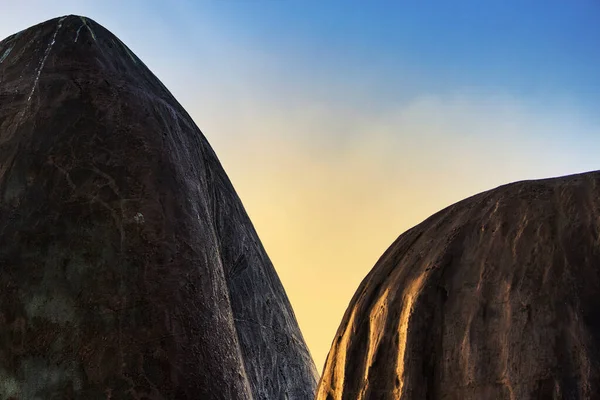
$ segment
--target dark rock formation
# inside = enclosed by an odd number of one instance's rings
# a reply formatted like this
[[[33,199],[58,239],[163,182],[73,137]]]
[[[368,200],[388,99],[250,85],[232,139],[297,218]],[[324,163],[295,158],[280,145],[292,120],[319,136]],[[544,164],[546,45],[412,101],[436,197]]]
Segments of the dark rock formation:
[[[283,288],[236,193],[205,138],[182,107],[143,63],[115,36],[88,18],[69,16],[39,24],[0,42],[0,399],[312,399],[317,380],[314,367]]]
[[[446,208],[400,236],[384,254],[359,287],[345,315],[332,345],[318,390],[317,399],[441,399],[472,400],[581,399],[600,399],[600,171],[546,180],[518,182],[479,194]]]

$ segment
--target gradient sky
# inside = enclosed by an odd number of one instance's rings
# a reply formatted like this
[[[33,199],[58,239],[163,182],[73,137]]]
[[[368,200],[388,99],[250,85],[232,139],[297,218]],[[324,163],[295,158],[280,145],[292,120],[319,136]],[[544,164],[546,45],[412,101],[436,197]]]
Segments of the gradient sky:
[[[183,104],[212,145],[239,194],[283,282],[318,368],[321,369],[341,318],[360,281],[397,236],[435,212],[463,198],[511,181],[554,176],[599,169],[600,135],[600,45],[600,4],[597,0],[399,1],[220,0],[206,1],[135,0],[61,1],[0,0],[0,34],[1,38],[39,22],[65,14],[87,15],[113,32],[137,54]]]

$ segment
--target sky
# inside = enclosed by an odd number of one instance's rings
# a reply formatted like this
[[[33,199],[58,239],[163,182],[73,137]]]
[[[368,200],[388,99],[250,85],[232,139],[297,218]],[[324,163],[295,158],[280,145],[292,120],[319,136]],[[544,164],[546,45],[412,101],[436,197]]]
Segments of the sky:
[[[314,0],[98,0],[58,1],[0,0],[0,38],[42,21],[66,14],[86,15],[110,30],[134,51],[184,106],[212,145],[238,193],[284,285],[317,368],[321,370],[344,311],[359,284],[387,248],[400,234],[448,205],[479,192],[513,181],[551,177],[599,169],[600,135],[600,45],[600,3],[596,0],[412,1]]]

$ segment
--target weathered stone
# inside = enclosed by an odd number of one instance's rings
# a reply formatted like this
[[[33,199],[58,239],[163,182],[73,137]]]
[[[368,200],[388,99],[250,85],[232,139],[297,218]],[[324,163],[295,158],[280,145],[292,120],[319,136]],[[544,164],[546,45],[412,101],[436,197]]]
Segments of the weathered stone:
[[[0,399],[306,399],[313,398],[317,375],[286,294],[236,193],[206,139],[182,107],[154,75],[118,38],[90,19],[72,15],[48,21],[0,41]]]
[[[384,254],[361,284],[351,302],[333,342],[318,390],[317,399],[453,399],[457,400],[504,399],[596,399],[600,394],[600,171],[546,180],[517,182],[472,197],[446,208],[400,236]]]

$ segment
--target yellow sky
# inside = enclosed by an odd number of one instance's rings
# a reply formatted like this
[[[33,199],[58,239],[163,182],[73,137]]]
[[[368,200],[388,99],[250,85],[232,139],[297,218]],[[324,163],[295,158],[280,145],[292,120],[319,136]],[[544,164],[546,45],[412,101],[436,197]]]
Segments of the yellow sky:
[[[590,130],[567,111],[550,116],[539,114],[512,98],[504,96],[426,96],[380,114],[311,104],[244,100],[230,113],[217,99],[191,107],[192,114],[215,150],[241,198],[284,285],[318,369],[322,369],[329,348],[346,307],[360,282],[387,248],[398,235],[440,209],[465,197],[510,181],[571,173],[593,168],[593,158],[584,161],[574,149],[564,150],[565,132]]]

